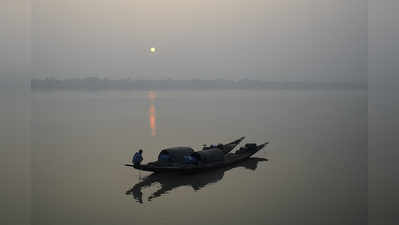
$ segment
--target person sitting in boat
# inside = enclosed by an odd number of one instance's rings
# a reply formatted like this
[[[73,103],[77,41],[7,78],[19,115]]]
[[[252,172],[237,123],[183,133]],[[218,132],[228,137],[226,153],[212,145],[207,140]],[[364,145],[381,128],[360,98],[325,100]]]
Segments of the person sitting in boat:
[[[143,150],[141,148],[139,151],[135,153],[133,157],[132,162],[134,165],[139,165],[142,161],[143,159],[142,154]]]

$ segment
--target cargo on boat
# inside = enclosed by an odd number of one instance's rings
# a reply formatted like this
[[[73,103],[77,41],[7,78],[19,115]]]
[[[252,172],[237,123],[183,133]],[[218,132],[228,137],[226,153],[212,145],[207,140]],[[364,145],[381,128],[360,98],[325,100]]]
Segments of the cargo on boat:
[[[210,169],[224,167],[239,162],[244,161],[263,148],[269,143],[258,145],[254,143],[249,143],[242,147],[234,153],[230,153],[244,138],[243,136],[242,138],[227,144],[212,145],[208,147],[206,145],[201,151],[195,151],[189,147],[176,147],[164,149],[159,153],[158,160],[156,161],[145,164],[125,164],[125,165],[139,170],[155,172],[184,172],[186,173],[199,172]]]

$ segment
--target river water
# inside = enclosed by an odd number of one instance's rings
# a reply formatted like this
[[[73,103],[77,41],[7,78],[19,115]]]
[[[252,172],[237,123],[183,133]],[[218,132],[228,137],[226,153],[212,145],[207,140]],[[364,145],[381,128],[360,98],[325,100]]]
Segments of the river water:
[[[30,107],[29,124],[30,222],[37,225],[136,224],[163,224],[167,225],[188,224],[263,224],[282,225],[367,224],[367,90],[265,90],[259,91],[237,90],[221,91],[35,91],[28,96]],[[199,150],[203,144],[226,143],[246,135],[244,142],[271,142],[266,148],[247,161],[230,167],[193,175],[161,175],[142,172],[123,166],[139,148],[143,149],[144,162],[155,160],[160,149],[175,146],[189,146]]]

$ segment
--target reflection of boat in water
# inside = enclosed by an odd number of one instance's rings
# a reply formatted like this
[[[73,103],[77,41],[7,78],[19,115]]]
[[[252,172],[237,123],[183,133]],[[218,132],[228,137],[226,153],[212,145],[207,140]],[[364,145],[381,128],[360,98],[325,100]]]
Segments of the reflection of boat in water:
[[[190,186],[196,191],[200,190],[210,184],[219,182],[224,176],[225,172],[234,168],[242,167],[251,170],[256,170],[258,163],[264,161],[268,160],[264,158],[258,158],[254,157],[241,162],[211,171],[189,175],[184,175],[173,173],[152,173],[151,175],[144,177],[141,181],[134,185],[131,189],[126,192],[127,195],[132,195],[138,202],[143,203],[143,196],[142,189],[151,187],[153,184],[157,183],[160,185],[160,189],[151,194],[148,198],[149,202],[154,198],[156,198],[166,194],[174,189],[184,186]]]
[[[160,152],[157,161],[144,164],[124,164],[127,166],[133,167],[139,170],[155,172],[183,172],[187,173],[200,172],[205,170],[223,167],[239,162],[244,161],[267,145],[268,143],[260,144],[262,145],[252,144],[247,144],[234,153],[229,153],[245,138],[243,137],[235,141],[224,145],[212,146],[196,152],[190,147],[177,147],[165,149]]]

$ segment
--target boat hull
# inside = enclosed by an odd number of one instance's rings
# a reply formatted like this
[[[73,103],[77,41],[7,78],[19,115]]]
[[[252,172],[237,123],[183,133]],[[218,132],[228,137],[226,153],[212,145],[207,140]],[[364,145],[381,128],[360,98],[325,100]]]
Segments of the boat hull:
[[[238,163],[246,160],[253,155],[265,147],[269,143],[264,143],[266,144],[257,145],[255,149],[244,152],[236,153],[228,153],[224,156],[224,160],[208,163],[190,164],[170,166],[171,165],[165,166],[161,166],[154,163],[143,164],[137,165],[125,164],[125,166],[133,167],[133,168],[144,171],[161,173],[160,172],[166,173],[164,172],[175,172],[190,173],[194,173],[208,170],[213,169],[225,167],[235,163]]]

